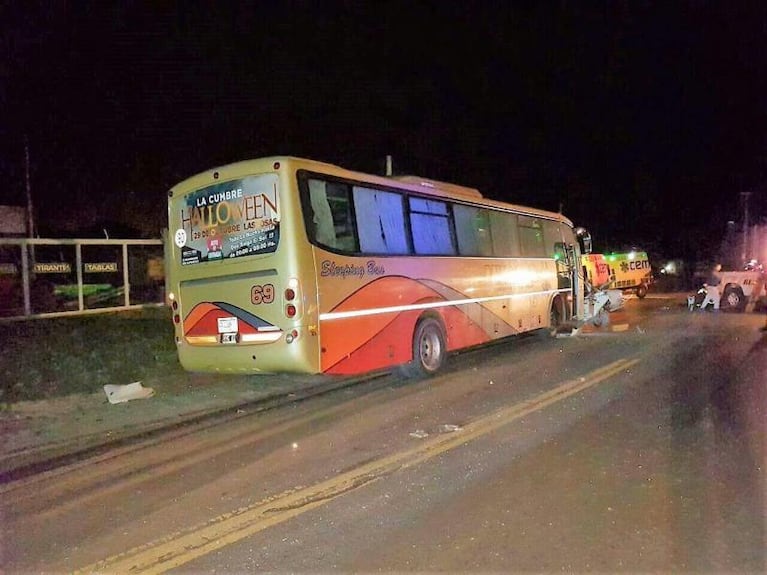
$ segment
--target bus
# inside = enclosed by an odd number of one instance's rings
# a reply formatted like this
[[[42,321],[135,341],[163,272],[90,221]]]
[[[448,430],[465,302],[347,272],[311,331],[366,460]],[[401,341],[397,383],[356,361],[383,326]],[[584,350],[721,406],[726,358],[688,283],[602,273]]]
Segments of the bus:
[[[574,320],[583,312],[583,286],[580,263],[588,233],[557,213],[490,200],[474,189],[413,176],[375,176],[312,160],[290,157],[270,157],[239,162],[202,172],[174,186],[168,193],[167,287],[180,363],[189,372],[355,374],[398,368],[408,376],[428,376],[441,369],[449,352]]]

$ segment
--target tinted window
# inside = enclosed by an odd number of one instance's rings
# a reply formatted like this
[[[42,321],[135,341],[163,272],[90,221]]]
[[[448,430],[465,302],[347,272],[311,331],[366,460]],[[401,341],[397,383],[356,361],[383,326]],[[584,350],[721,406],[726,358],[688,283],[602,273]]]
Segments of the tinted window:
[[[415,253],[429,255],[452,255],[456,253],[447,205],[445,202],[413,197],[410,201],[410,213],[411,228]]]
[[[353,191],[360,247],[363,252],[387,254],[405,254],[409,252],[403,207],[402,195],[396,193],[359,187],[355,187]]]
[[[519,239],[517,221],[517,215],[509,213],[493,211],[490,215],[493,252],[496,257],[519,257],[521,254],[519,243]]]
[[[544,220],[543,225],[545,246],[546,256],[551,257],[557,257],[557,252],[555,246],[557,243],[562,244],[563,238],[560,223],[552,220]]]
[[[544,241],[543,227],[541,221],[533,217],[519,215],[519,233],[521,250],[524,257],[545,257],[546,253]]]
[[[336,250],[352,252],[357,250],[352,222],[351,207],[349,196],[349,185],[335,182],[328,182],[316,179],[310,179],[308,183],[310,203],[312,210],[312,229],[313,239],[319,244]]]
[[[459,204],[452,207],[455,221],[458,250],[461,255],[472,256],[493,256],[492,241],[490,230],[490,215],[488,210]]]

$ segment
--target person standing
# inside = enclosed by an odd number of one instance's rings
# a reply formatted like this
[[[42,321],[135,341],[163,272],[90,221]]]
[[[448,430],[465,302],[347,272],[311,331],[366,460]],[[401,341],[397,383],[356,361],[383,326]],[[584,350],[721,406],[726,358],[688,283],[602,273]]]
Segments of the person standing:
[[[709,304],[713,304],[714,311],[719,311],[720,305],[721,295],[719,291],[719,287],[721,283],[721,277],[719,273],[722,267],[718,262],[713,268],[704,286],[706,293],[705,298],[701,304],[700,309],[703,311]]]

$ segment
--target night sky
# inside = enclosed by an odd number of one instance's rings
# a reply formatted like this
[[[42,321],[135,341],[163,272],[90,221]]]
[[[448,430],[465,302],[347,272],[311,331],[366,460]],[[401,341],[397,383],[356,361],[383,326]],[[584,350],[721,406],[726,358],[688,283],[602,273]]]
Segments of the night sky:
[[[705,256],[722,238],[728,220],[742,221],[741,192],[750,192],[750,220],[767,215],[765,188],[767,159],[767,2],[630,2],[407,2],[403,3],[307,2],[3,2],[0,74],[0,203],[25,204],[24,141],[29,141],[31,186],[41,236],[78,235],[93,227],[131,228],[142,237],[157,237],[166,220],[166,190],[185,177],[214,166],[252,157],[283,154],[309,157],[366,172],[383,173],[387,153],[393,156],[395,173],[411,173],[479,188],[488,197],[557,210],[590,229],[599,249],[636,245],[663,256]]]

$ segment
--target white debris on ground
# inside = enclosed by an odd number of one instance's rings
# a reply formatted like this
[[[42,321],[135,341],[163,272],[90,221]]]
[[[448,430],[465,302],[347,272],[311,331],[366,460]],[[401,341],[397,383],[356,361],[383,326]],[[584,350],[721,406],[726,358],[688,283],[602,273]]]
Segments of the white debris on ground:
[[[113,404],[123,403],[131,400],[148,398],[154,395],[154,389],[141,386],[141,382],[133,382],[133,383],[122,385],[109,384],[102,386],[110,403]]]
[[[462,427],[458,425],[452,424],[443,424],[439,426],[439,432],[442,433],[448,433],[460,431],[462,430]]]
[[[556,335],[554,336],[557,338],[567,338],[574,337],[579,335],[580,329],[578,328],[573,328],[567,331],[556,331]]]
[[[418,429],[413,432],[410,433],[409,436],[414,438],[421,439],[428,437],[429,435],[426,431],[419,429]]]

